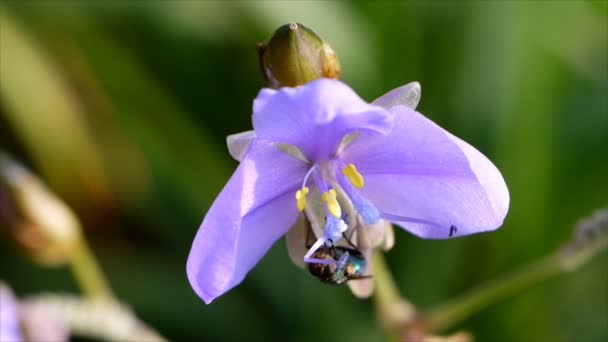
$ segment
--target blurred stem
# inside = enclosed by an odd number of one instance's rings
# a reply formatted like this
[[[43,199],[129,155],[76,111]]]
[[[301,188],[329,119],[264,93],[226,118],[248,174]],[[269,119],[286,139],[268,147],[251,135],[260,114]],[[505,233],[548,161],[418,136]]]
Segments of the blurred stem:
[[[25,308],[22,321],[25,329],[29,334],[29,340],[49,341],[48,332],[40,328],[40,323],[32,313],[43,312],[53,317],[53,322],[58,330],[66,329],[70,336],[78,336],[93,341],[148,342],[162,342],[167,340],[153,329],[137,318],[133,311],[125,304],[111,298],[93,301],[84,299],[80,296],[59,294],[45,294],[23,299],[20,304]]]
[[[550,256],[543,258],[516,271],[499,277],[443,304],[429,311],[427,315],[427,322],[431,331],[440,331],[452,326],[478,311],[493,303],[534,283],[549,277],[560,272],[560,267],[554,254]]]
[[[425,316],[428,327],[431,331],[440,331],[450,327],[486,307],[526,287],[561,273],[573,271],[590,260],[608,247],[608,209],[597,210],[591,217],[580,221],[575,228],[574,237],[563,245],[558,250],[511,273],[497,278],[441,305],[427,312]]]
[[[415,307],[408,301],[401,296],[390,271],[384,259],[383,253],[375,250],[373,259],[375,289],[373,298],[379,322],[386,331],[393,334],[397,333],[414,319],[416,311]]]
[[[71,261],[71,268],[77,283],[85,295],[86,296],[91,299],[106,298],[111,298],[112,296],[108,283],[98,263],[84,237],[80,236],[75,243]]]

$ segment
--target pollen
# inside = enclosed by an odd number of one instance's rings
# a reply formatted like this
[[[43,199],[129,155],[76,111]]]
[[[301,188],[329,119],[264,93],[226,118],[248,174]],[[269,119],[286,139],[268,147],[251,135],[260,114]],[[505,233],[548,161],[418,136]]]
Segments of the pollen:
[[[297,191],[295,195],[296,203],[298,211],[302,212],[305,208],[307,204],[307,201],[306,196],[309,192],[309,191],[308,187],[303,187],[302,189]]]
[[[364,187],[364,181],[363,177],[357,170],[354,164],[351,163],[344,167],[342,170],[343,175],[347,178],[352,185],[357,188],[360,189]]]
[[[326,202],[327,208],[328,210],[331,215],[337,218],[341,218],[342,213],[341,208],[337,200],[337,194],[335,190],[334,189],[330,189],[330,190],[324,193],[321,197],[322,201]]]

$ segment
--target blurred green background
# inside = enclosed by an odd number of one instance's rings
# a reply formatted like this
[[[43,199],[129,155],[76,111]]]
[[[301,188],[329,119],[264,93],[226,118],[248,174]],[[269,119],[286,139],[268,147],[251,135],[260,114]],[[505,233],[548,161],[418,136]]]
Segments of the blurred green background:
[[[386,339],[377,326],[370,300],[354,299],[347,287],[328,287],[291,263],[281,239],[239,287],[207,306],[192,292],[185,276],[185,262],[192,239],[206,211],[237,164],[227,154],[225,135],[250,129],[251,102],[262,85],[254,44],[267,39],[278,26],[295,20],[309,26],[333,46],[341,61],[344,80],[368,101],[395,87],[417,79],[424,89],[419,111],[484,152],[502,171],[511,192],[511,208],[505,224],[498,232],[448,241],[425,241],[396,229],[396,247],[386,255],[403,294],[422,308],[437,304],[488,279],[548,253],[571,236],[571,228],[578,218],[608,203],[608,6],[606,1],[386,2],[196,1],[3,1],[0,5],[0,146],[31,167],[78,212],[90,241],[118,296],[131,305],[140,317],[172,340],[281,340],[374,341]],[[574,273],[554,278],[479,313],[456,328],[473,331],[479,341],[599,341],[608,336],[608,261],[606,253]],[[77,291],[68,269],[41,269],[3,239],[0,243],[0,276],[21,296],[44,291]]]

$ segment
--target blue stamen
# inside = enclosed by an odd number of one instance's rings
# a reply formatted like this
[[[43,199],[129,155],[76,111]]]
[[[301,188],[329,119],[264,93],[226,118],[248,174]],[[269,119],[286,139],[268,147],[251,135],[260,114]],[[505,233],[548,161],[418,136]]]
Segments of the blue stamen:
[[[342,219],[338,219],[331,215],[328,215],[326,220],[325,230],[323,236],[316,241],[307,252],[304,257],[304,262],[309,263],[325,264],[329,265],[336,264],[340,261],[334,260],[328,260],[322,259],[312,258],[313,255],[321,246],[326,245],[327,247],[333,246],[333,244],[341,239],[343,234],[348,228],[346,224]],[[329,246],[327,244],[329,241]]]
[[[314,178],[316,184],[321,194],[325,193],[328,191],[328,187],[326,184],[319,175],[318,172],[313,172],[312,174]]]
[[[346,231],[348,227],[345,222],[341,219],[336,218],[331,215],[327,215],[324,233],[324,240],[330,240],[334,242],[338,241],[342,238],[342,234]]]
[[[372,225],[376,223],[380,220],[380,213],[376,207],[369,201],[365,197],[361,195],[359,191],[352,186],[349,181],[345,179],[342,175],[337,175],[336,179],[337,178],[341,186],[347,195],[350,199],[357,212],[365,225]]]

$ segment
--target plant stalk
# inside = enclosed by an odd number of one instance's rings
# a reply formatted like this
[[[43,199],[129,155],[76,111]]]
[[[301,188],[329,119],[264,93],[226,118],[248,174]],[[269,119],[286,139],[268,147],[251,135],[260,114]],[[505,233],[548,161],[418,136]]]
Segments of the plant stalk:
[[[104,275],[96,259],[86,241],[84,237],[79,236],[75,243],[70,265],[75,279],[85,296],[91,299],[108,298],[112,298],[112,293]]]

